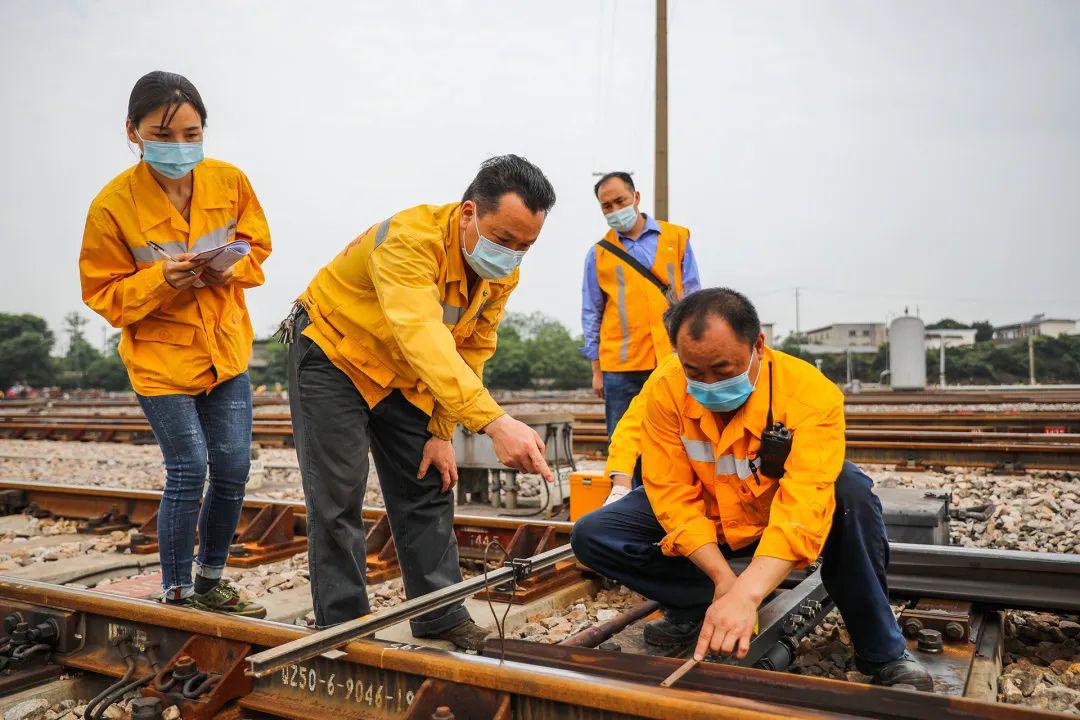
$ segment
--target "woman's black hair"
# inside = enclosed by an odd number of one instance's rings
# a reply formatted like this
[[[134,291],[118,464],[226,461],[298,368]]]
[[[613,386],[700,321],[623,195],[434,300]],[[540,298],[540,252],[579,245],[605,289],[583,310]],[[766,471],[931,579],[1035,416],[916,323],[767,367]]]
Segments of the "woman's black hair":
[[[190,103],[200,117],[202,127],[206,126],[207,112],[198,90],[187,78],[179,74],[158,70],[146,74],[136,82],[130,94],[127,117],[136,127],[146,115],[160,107],[165,108],[162,118],[162,126],[169,126],[176,111],[185,103]]]

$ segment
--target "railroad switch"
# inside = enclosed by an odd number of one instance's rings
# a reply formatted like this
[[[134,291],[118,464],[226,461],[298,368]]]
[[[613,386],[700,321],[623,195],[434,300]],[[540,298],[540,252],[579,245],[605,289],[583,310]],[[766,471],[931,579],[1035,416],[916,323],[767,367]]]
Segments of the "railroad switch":
[[[972,615],[972,606],[971,602],[937,599],[920,599],[913,607],[902,610],[900,617],[900,626],[907,637],[917,639],[921,637],[920,633],[925,630],[934,630],[947,639],[954,642],[969,640],[971,635]]]
[[[525,603],[565,586],[581,576],[574,559],[568,560],[549,568],[534,572],[528,559],[559,546],[560,542],[556,529],[548,526],[533,524],[525,524],[517,528],[506,550],[506,558],[500,567],[509,566],[513,567],[517,590],[512,590],[510,583],[503,583],[496,587],[476,594],[475,598],[515,604]]]

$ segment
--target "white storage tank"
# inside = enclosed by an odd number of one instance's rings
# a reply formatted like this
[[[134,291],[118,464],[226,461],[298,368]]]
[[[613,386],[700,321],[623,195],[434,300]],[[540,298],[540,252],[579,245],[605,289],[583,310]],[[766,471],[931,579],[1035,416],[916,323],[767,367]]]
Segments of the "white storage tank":
[[[890,375],[892,390],[925,390],[926,383],[925,324],[920,318],[912,316],[901,316],[892,321],[889,328],[890,358]]]

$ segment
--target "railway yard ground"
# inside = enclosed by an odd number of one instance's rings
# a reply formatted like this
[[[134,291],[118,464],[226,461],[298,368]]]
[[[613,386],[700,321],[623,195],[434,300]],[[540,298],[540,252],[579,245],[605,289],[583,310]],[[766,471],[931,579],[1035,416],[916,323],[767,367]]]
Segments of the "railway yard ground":
[[[131,405],[115,403],[65,405],[0,404],[0,616],[19,614],[31,626],[51,618],[60,635],[42,650],[5,663],[0,649],[0,716],[5,720],[73,720],[87,712],[86,703],[127,672],[116,646],[154,637],[157,664],[144,658],[139,672],[155,671],[144,685],[166,705],[162,717],[437,717],[435,706],[456,707],[456,717],[1040,717],[1049,713],[1080,714],[1080,395],[918,398],[864,397],[848,404],[848,445],[879,488],[913,488],[948,498],[950,546],[894,545],[894,608],[903,623],[944,630],[944,653],[928,657],[939,689],[934,695],[872,687],[854,667],[848,634],[811,571],[762,608],[762,641],[748,667],[708,663],[687,674],[683,688],[661,691],[656,684],[682,661],[645,655],[641,624],[655,615],[656,606],[577,567],[571,558],[466,602],[475,620],[495,632],[505,611],[504,640],[492,639],[480,657],[449,653],[449,645],[424,648],[398,622],[346,647],[344,657],[321,654],[278,667],[260,676],[243,658],[310,635],[313,619],[303,534],[306,516],[294,450],[290,446],[286,405],[265,403],[256,408],[256,443],[259,445],[229,578],[269,609],[267,621],[190,617],[193,613],[147,603],[159,590],[152,517],[163,482],[160,450],[135,428],[114,434],[90,427],[104,419],[134,427],[143,423]],[[510,546],[515,557],[536,557],[567,542],[567,511],[522,517],[487,504],[459,505],[457,527],[465,580],[497,570],[482,552],[491,538]],[[390,612],[406,603],[380,509],[382,498],[374,468],[367,481],[369,588],[374,613]],[[513,412],[573,412],[577,468],[601,470],[604,438],[596,403],[578,398],[519,402]],[[157,688],[178,657],[192,656],[209,676],[219,678],[191,698]],[[526,508],[541,496],[538,477],[518,476],[518,500]],[[135,718],[142,710],[128,697],[98,717]],[[4,621],[12,648],[19,618]],[[933,613],[963,626],[938,625]],[[778,662],[777,648],[789,647],[790,656]]]

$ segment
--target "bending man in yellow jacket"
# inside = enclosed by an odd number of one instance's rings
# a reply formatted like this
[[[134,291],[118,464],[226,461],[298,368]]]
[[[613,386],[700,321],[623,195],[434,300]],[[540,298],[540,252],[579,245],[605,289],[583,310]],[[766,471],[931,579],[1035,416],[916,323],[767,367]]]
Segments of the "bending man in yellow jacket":
[[[807,363],[766,347],[755,308],[743,295],[722,287],[697,292],[674,306],[666,322],[676,354],[661,363],[616,431],[615,464],[609,470],[624,473],[632,466],[633,450],[618,443],[639,442],[644,486],[578,520],[571,539],[577,557],[589,567],[664,605],[666,616],[645,626],[645,641],[660,648],[681,646],[696,641],[695,658],[710,652],[741,657],[747,653],[759,606],[793,569],[805,567],[822,555],[822,580],[844,618],[855,648],[857,667],[881,685],[906,684],[931,690],[930,674],[910,656],[888,601],[886,578],[889,548],[879,501],[872,491],[872,481],[854,464],[845,462],[844,401],[836,386]],[[791,432],[786,452],[762,452],[762,435],[777,422]],[[752,562],[739,576],[733,572],[726,558],[753,555]]]
[[[368,474],[368,451],[372,450],[408,598],[428,593],[461,580],[453,520],[453,486],[458,478],[451,438],[458,421],[471,431],[488,433],[500,460],[516,469],[552,477],[544,459],[544,444],[535,431],[505,413],[482,385],[483,365],[495,350],[497,329],[509,294],[518,283],[518,264],[535,241],[556,198],[552,186],[540,170],[522,158],[510,154],[485,161],[459,203],[418,206],[392,215],[361,234],[314,277],[285,326],[290,339],[290,397],[294,435],[307,504],[310,577],[316,623],[325,627],[370,613],[365,584],[364,526],[361,514]],[[413,635],[446,639],[465,649],[477,649],[486,635],[460,603],[412,619]]]

